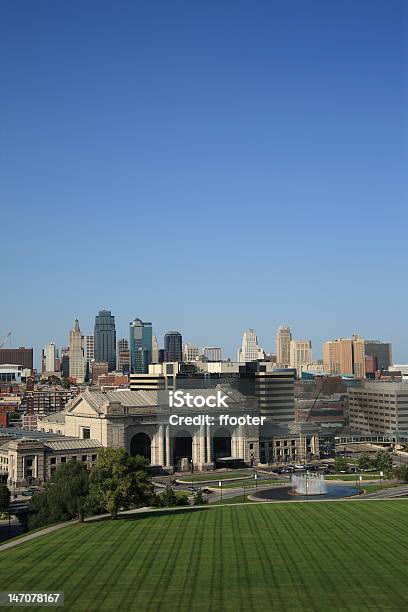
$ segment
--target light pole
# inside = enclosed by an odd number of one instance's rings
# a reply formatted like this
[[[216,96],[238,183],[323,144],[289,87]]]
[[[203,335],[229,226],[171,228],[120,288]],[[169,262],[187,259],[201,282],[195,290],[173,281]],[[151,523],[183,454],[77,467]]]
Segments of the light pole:
[[[219,481],[220,493],[220,500],[221,502],[223,498],[222,495],[222,480]]]

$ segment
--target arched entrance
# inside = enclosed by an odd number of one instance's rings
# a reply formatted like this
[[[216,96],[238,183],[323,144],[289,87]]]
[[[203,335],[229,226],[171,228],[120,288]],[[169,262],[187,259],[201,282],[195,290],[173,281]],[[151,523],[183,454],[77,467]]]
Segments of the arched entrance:
[[[192,435],[188,431],[184,430],[175,434],[173,438],[173,463],[176,469],[180,469],[181,460],[187,458],[190,463],[192,460]]]
[[[130,447],[130,454],[133,456],[139,455],[145,457],[150,463],[151,457],[151,442],[150,438],[147,434],[143,432],[139,432],[132,437]]]
[[[231,435],[229,431],[225,428],[221,428],[216,431],[213,437],[213,454],[214,460],[224,457],[231,457]]]

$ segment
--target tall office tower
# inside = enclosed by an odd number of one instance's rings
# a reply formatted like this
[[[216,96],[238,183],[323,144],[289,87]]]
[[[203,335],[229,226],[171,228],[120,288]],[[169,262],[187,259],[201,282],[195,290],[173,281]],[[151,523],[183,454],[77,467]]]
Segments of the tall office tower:
[[[85,351],[86,361],[88,365],[95,359],[94,348],[94,335],[87,335],[85,338]]]
[[[64,347],[66,348],[61,348],[61,363],[60,367],[61,371],[61,374],[63,378],[68,378],[69,376],[69,347]]]
[[[95,318],[94,337],[94,354],[96,362],[104,362],[108,363],[109,372],[115,370],[116,366],[116,341],[115,318],[109,310],[101,310]]]
[[[134,373],[147,373],[149,364],[151,363],[152,349],[152,322],[144,322],[139,319],[135,319],[130,324],[130,339],[129,343],[130,351],[130,359],[131,371]]]
[[[165,362],[182,362],[182,336],[180,332],[176,331],[170,331],[165,334],[164,339],[164,344]]]
[[[184,344],[183,345],[183,361],[186,362],[190,362],[194,361],[198,358],[199,354],[199,350],[197,345],[191,344],[186,343]]]
[[[290,367],[296,368],[299,374],[301,371],[302,366],[312,363],[312,344],[310,340],[291,340],[290,345]]]
[[[292,339],[290,327],[286,325],[282,325],[278,327],[276,335],[276,352],[277,364],[280,365],[288,366],[290,362],[290,343]]]
[[[203,353],[206,360],[210,362],[217,362],[221,361],[221,354],[222,352],[220,347],[204,347],[203,349]]]
[[[328,341],[323,344],[323,364],[325,372],[335,375],[353,375],[357,378],[365,378],[365,346],[364,339],[354,335],[350,338],[339,338],[332,341]]]
[[[365,357],[371,357],[376,358],[377,366],[379,370],[388,370],[392,362],[392,347],[390,343],[388,343],[376,340],[366,340],[364,343]]]
[[[157,337],[154,334],[152,337],[152,353],[151,362],[155,364],[159,363],[159,350]]]
[[[45,364],[45,372],[56,372],[56,366],[57,352],[56,348],[55,343],[51,342],[46,345],[44,350]]]
[[[70,332],[69,355],[69,376],[75,379],[76,383],[83,383],[85,378],[85,370],[84,341],[83,335],[81,333],[78,320],[76,318],[73,329]]]
[[[130,361],[129,342],[126,338],[122,338],[117,341],[117,359],[116,370],[124,372],[129,372],[130,368]]]
[[[243,363],[257,360],[264,359],[265,353],[263,349],[259,346],[257,336],[253,329],[249,329],[244,332],[243,337],[241,349],[238,350],[238,361]]]

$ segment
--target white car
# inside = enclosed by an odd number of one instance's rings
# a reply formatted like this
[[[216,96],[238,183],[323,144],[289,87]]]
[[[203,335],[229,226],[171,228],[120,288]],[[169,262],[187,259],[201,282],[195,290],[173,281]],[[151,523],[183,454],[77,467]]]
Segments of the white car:
[[[303,465],[299,464],[295,464],[295,469],[303,469],[306,467]]]

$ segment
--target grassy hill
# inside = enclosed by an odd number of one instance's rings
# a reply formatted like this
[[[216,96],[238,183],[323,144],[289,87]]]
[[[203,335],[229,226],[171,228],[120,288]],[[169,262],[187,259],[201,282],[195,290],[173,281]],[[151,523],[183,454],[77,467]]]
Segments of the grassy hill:
[[[144,611],[253,611],[258,610],[347,611],[408,610],[408,502],[401,500],[391,502],[377,501],[274,504],[259,504],[169,512],[116,521],[104,521],[70,526],[23,545],[0,553],[1,590],[65,590],[65,609],[80,612],[87,610]]]

